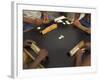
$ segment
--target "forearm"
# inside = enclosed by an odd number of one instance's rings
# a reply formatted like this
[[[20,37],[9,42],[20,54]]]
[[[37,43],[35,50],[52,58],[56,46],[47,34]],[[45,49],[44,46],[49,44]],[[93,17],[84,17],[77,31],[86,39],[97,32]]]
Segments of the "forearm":
[[[81,57],[76,57],[75,64],[75,66],[80,66],[82,62]]]
[[[37,57],[33,63],[29,65],[29,68],[37,68],[37,67],[41,62],[42,60]]]
[[[82,58],[83,52],[81,49],[77,51],[75,57],[75,66],[80,66],[82,62]]]
[[[88,33],[89,35],[91,33],[91,29],[86,27],[82,25],[78,27],[80,29]]]
[[[33,24],[34,20],[31,18],[25,18],[24,16],[23,21],[23,22],[31,24]]]
[[[91,56],[89,54],[83,61],[81,65],[82,66],[90,66],[91,64]]]

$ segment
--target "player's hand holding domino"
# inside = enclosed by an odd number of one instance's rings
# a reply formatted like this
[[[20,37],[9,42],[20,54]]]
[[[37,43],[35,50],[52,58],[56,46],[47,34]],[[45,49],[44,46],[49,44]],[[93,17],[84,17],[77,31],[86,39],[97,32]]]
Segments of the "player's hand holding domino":
[[[45,59],[48,55],[48,51],[44,49],[40,49],[39,54],[38,52],[38,57],[37,58],[41,61]]]

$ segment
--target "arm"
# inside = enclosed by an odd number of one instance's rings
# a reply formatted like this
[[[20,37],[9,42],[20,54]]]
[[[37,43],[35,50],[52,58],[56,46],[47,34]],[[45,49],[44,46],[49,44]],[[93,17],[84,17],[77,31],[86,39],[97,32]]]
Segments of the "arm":
[[[91,64],[91,56],[89,54],[83,61],[81,64],[81,66],[90,66]]]
[[[32,18],[28,18],[24,17],[23,20],[23,22],[31,24],[33,24],[34,20]]]
[[[73,24],[73,25],[82,30],[89,34],[91,34],[91,29],[86,27],[87,26],[80,25],[82,24],[78,21],[80,20],[76,20]]]
[[[41,62],[42,61],[48,56],[48,53],[45,49],[41,49],[40,52],[39,52],[37,57],[33,63],[29,65],[29,68],[36,68]]]
[[[80,66],[82,62],[82,56],[84,51],[83,51],[80,49],[79,49],[76,54],[75,57],[75,66]]]
[[[48,13],[44,11],[45,12],[42,12],[43,17],[42,18],[44,24],[48,24],[49,22],[49,17]]]
[[[42,19],[37,18],[33,19],[29,17],[30,18],[25,18],[24,16],[23,21],[23,22],[36,25],[36,26],[40,26],[43,22]]]
[[[86,27],[82,25],[81,24],[78,28],[86,32],[86,33],[91,34],[91,29]]]

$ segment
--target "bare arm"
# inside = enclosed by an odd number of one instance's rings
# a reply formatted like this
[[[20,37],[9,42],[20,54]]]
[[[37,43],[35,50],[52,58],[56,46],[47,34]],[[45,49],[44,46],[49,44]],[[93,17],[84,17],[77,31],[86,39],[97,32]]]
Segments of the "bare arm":
[[[33,63],[29,65],[29,68],[36,68],[41,62],[43,60],[48,56],[48,53],[45,49],[41,49],[39,53],[37,54],[39,54]]]
[[[73,25],[82,30],[89,34],[91,34],[91,29],[86,27],[87,26],[83,26],[79,21],[80,20],[76,20],[73,24]]]
[[[89,54],[85,59],[84,61],[83,59],[83,63],[82,61],[81,66],[90,66],[91,64],[91,56]]]
[[[80,66],[82,62],[82,56],[84,51],[83,51],[80,49],[79,49],[76,54],[75,57],[75,66]]]

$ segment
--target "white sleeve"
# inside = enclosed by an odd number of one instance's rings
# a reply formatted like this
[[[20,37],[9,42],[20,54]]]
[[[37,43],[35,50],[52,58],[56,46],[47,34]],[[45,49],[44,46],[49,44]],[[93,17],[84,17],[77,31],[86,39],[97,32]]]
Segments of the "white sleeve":
[[[39,11],[25,10],[23,12],[23,16],[27,18],[29,17],[33,19],[38,18],[40,19],[41,17],[41,12]]]
[[[77,20],[81,20],[85,15],[85,13],[81,13],[79,19]]]

